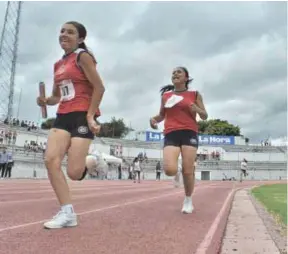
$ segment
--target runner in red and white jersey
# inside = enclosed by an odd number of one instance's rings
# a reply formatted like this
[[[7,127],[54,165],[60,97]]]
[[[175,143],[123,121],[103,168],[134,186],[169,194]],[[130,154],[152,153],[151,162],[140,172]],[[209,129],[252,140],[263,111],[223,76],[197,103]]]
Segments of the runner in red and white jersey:
[[[150,119],[150,124],[153,129],[157,128],[157,124],[164,120],[164,134],[163,165],[166,175],[170,176],[174,176],[177,174],[178,164],[178,159],[181,152],[182,160],[182,171],[185,193],[185,197],[182,210],[183,213],[192,213],[193,209],[192,194],[194,189],[195,171],[194,163],[197,155],[198,143],[198,125],[196,119],[197,113],[201,119],[206,120],[208,116],[200,93],[189,88],[188,86],[190,82],[188,70],[183,67],[179,67],[173,70],[172,79],[173,85],[166,86],[161,89],[162,95],[162,99],[160,113]]]
[[[105,90],[100,77],[96,69],[96,61],[93,55],[88,51],[84,41],[87,34],[85,27],[81,24],[74,21],[63,24],[59,38],[60,44],[65,53],[63,57],[54,64],[54,82],[52,96],[46,98],[38,97],[37,102],[39,106],[46,105],[55,105],[59,103],[56,119],[48,137],[47,148],[45,152],[45,164],[48,171],[49,179],[61,206],[60,212],[51,220],[44,224],[44,228],[57,228],[77,226],[77,217],[74,211],[67,183],[64,175],[61,169],[61,164],[66,153],[68,157],[67,174],[72,180],[83,180],[88,170],[85,164],[85,160],[89,150],[89,147],[94,137],[100,130],[100,125],[97,124],[96,119],[100,114],[99,107]]]

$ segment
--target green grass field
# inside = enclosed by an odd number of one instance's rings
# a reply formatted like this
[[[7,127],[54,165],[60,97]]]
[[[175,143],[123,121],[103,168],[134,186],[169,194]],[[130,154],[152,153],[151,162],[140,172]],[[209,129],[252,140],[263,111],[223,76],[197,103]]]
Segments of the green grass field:
[[[258,187],[257,187],[252,190],[252,194],[259,200],[276,219],[278,223],[282,223],[287,226],[287,184],[275,184],[271,185],[265,185]]]

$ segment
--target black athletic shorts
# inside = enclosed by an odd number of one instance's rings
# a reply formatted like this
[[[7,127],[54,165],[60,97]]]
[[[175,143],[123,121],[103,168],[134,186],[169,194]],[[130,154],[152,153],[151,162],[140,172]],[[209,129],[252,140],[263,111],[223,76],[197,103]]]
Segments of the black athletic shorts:
[[[198,138],[198,133],[194,131],[190,130],[175,130],[177,131],[173,131],[165,135],[164,140],[164,147],[167,146],[175,146],[180,147],[184,145],[185,146],[192,146],[196,148],[198,148],[199,139]]]
[[[81,111],[77,112],[73,112],[64,114],[58,114],[54,123],[53,128],[65,130],[71,134],[71,137],[77,137],[90,139],[94,140],[94,134],[90,131],[86,118],[87,112]],[[95,119],[96,121],[96,117],[95,115]]]

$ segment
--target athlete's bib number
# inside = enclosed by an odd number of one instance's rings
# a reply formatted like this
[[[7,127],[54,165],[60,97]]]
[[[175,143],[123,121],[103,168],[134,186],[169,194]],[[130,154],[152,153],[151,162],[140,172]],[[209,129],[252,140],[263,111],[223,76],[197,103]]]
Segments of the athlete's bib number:
[[[171,108],[177,104],[184,99],[183,96],[173,95],[166,101],[166,102],[164,106],[166,108]]]
[[[64,80],[66,81],[62,81],[62,84],[58,87],[60,87],[61,97],[61,101],[67,101],[72,100],[75,96],[75,91],[74,86],[71,80]]]

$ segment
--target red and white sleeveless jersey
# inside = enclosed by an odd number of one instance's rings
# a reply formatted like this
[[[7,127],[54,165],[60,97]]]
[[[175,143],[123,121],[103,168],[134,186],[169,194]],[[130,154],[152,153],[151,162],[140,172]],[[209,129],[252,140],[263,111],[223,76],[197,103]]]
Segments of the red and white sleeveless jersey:
[[[196,112],[193,116],[189,110],[189,106],[196,101],[197,92],[195,91],[188,90],[180,93],[176,93],[173,91],[169,91],[164,93],[162,97],[163,99],[165,116],[164,123],[164,134],[174,131],[179,130],[190,130],[198,132],[198,124],[196,118]]]
[[[80,67],[79,68],[78,62],[80,54],[87,51],[81,48],[79,48],[71,53],[65,56],[54,64],[54,84],[60,88],[61,99],[58,108],[57,113],[63,114],[78,111],[88,111],[90,104],[93,92],[93,88],[89,81]],[[97,116],[101,116],[99,109],[96,113]]]

